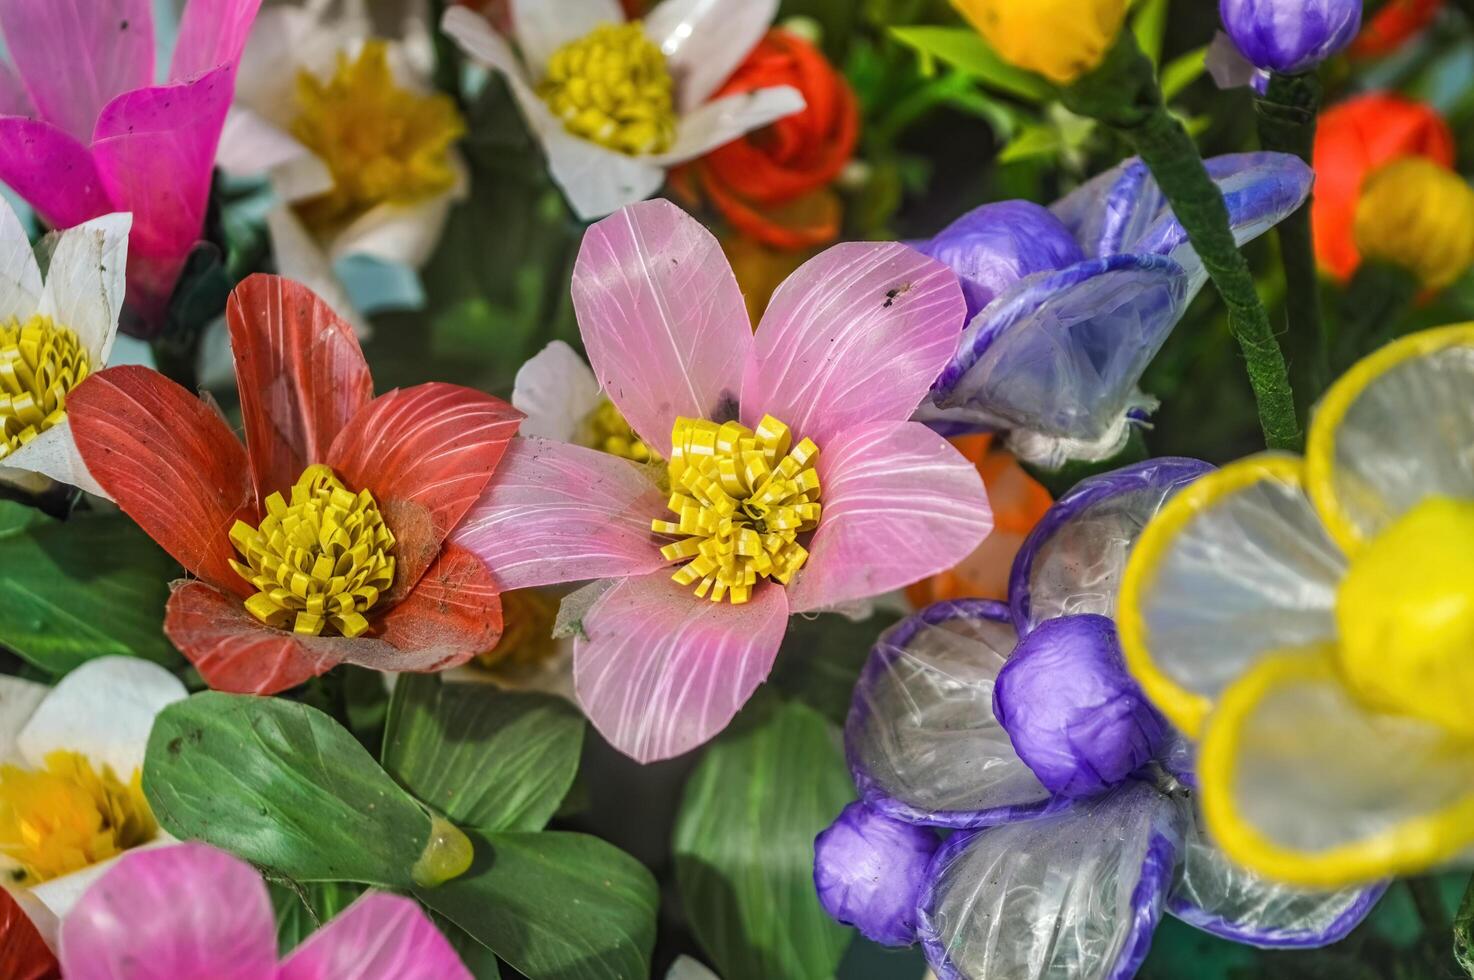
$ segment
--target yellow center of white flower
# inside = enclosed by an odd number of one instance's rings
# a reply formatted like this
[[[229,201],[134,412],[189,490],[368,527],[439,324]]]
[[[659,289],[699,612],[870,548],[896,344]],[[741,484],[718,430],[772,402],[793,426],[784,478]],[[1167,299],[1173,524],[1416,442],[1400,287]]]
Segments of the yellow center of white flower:
[[[1340,640],[1341,669],[1348,684],[1371,707],[1421,718],[1461,735],[1474,737],[1474,502],[1440,498],[1423,502],[1382,532],[1354,560],[1339,590],[1336,609]]]
[[[267,512],[258,529],[238,520],[230,532],[230,539],[246,563],[231,561],[232,568],[259,591],[245,602],[246,609],[262,623],[282,629],[290,623],[295,633],[317,635],[327,630],[352,638],[361,635],[370,625],[362,614],[372,608],[393,583],[395,538],[383,520],[373,495],[367,490],[350,492],[325,465],[308,466],[292,489],[290,505],[276,492],[265,500]]]
[[[89,355],[74,332],[53,322],[49,317],[34,314],[23,324],[16,320],[0,324],[0,460],[64,419],[67,393],[87,377],[91,368]]]
[[[126,784],[107,765],[99,773],[82,754],[61,750],[47,755],[43,770],[31,770],[12,765],[0,766],[0,853],[14,863],[13,881],[30,886],[91,866],[153,839],[158,829],[141,788],[141,774],[136,770]]]
[[[315,231],[326,232],[339,228],[382,203],[414,203],[449,191],[457,181],[452,162],[452,146],[465,132],[465,125],[452,100],[443,94],[426,94],[407,90],[397,83],[389,66],[387,44],[373,39],[365,43],[355,59],[339,53],[335,74],[326,83],[307,71],[298,75],[297,114],[291,133],[326,164],[335,182],[332,191],[296,205],[305,223]]]
[[[792,435],[787,425],[766,415],[755,432],[735,420],[720,425],[711,421],[677,418],[672,433],[673,452],[667,468],[672,492],[667,506],[679,517],[676,521],[653,520],[651,530],[684,538],[661,549],[668,560],[687,562],[672,577],[681,585],[696,585],[695,593],[719,603],[725,596],[735,605],[749,601],[755,583],[769,577],[785,585],[804,564],[809,554],[796,538],[816,528],[821,515],[819,478],[814,464],[820,449],[807,437],[791,449]]]
[[[638,436],[611,400],[603,398],[598,406],[583,421],[580,441],[591,448],[639,463],[648,463],[659,458]]]
[[[589,34],[558,49],[549,60],[538,93],[570,132],[616,151],[632,155],[656,154],[669,149],[675,138],[677,120],[673,97],[673,82],[663,53],[647,38],[639,21],[616,25],[602,25]]]

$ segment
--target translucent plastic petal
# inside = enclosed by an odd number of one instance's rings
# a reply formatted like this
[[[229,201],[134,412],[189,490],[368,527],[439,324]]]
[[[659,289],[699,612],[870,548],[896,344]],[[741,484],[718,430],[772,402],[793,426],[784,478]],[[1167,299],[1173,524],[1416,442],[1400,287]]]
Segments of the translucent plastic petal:
[[[1146,166],[1138,159],[1132,158],[1093,178],[1054,204],[1050,209],[1073,234],[1088,258],[1098,258],[1128,251],[1158,215],[1164,204],[1160,191]]]
[[[1028,275],[1062,269],[1077,263],[1086,257],[1067,227],[1049,211],[1038,205],[1021,199],[984,204],[958,218],[931,239],[916,245],[917,249],[955,270],[966,298],[969,320],[992,302],[995,297]]]
[[[184,6],[169,74],[170,80],[182,80],[213,69],[223,64],[235,64],[240,58],[262,0],[189,0]]]
[[[1053,980],[1124,980],[1133,976],[1145,957],[1169,887],[1181,832],[1173,804],[1148,783],[1130,783],[1109,795],[1042,818],[955,836],[934,858],[920,902],[920,935],[930,963],[940,976],[955,980],[990,980],[1001,977],[1026,977]]]
[[[124,298],[129,233],[133,219],[127,214],[113,214],[97,218],[61,232],[53,250],[39,304],[34,310],[75,332],[92,359],[94,369],[107,362],[117,331]]]
[[[1057,617],[1090,613],[1114,617],[1119,584],[1128,556],[1144,526],[1177,491],[1212,469],[1211,465],[1189,458],[1161,457],[1084,479],[1052,505],[1026,538],[1015,559],[1009,587],[1012,614],[1019,633],[1027,634],[1042,622]]]
[[[91,475],[77,447],[69,420],[63,419],[6,457],[0,465],[0,482],[13,481],[20,485],[35,475],[42,477],[42,482],[53,480],[108,499],[109,495]]]
[[[1187,736],[1196,738],[1214,697],[1255,660],[1269,652],[1335,636],[1334,609],[1336,590],[1345,569],[1345,558],[1328,536],[1304,492],[1301,461],[1289,456],[1265,454],[1240,461],[1201,478],[1174,498],[1140,537],[1122,580],[1117,618],[1128,666],[1158,706]]]
[[[1307,452],[1307,480],[1314,502],[1342,547],[1353,550],[1420,502],[1436,495],[1464,499],[1474,496],[1474,411],[1474,324],[1423,331],[1386,346],[1358,364],[1330,389],[1314,417]]]
[[[35,113],[29,95],[11,65],[4,61],[0,61],[0,116],[17,116],[32,117]]]
[[[92,154],[85,144],[48,122],[10,116],[0,118],[0,180],[29,204],[50,227],[65,228],[116,210],[104,186]]]
[[[993,712],[994,681],[1016,642],[1005,605],[985,600],[962,600],[932,605],[884,633],[873,649],[855,689],[845,731],[846,755],[861,798],[876,810],[902,820],[943,827],[986,827],[1042,811],[1052,796],[1018,755]]]
[[[282,963],[278,980],[470,980],[471,975],[445,937],[439,932],[418,903],[410,899],[384,893],[369,892],[296,948]]]
[[[778,0],[664,0],[649,10],[644,23],[646,35],[660,47],[678,84],[678,107],[684,114],[707,100],[731,75],[757,44],[773,21],[778,9]]]
[[[889,817],[858,801],[847,805],[833,823],[816,837],[814,844],[814,883],[821,904],[832,919],[854,927],[870,940],[888,946],[911,946],[916,940],[916,901],[930,862],[942,840],[934,830]]]
[[[0,200],[0,322],[14,318],[23,321],[37,311],[43,287],[42,278],[29,238],[9,202]]]
[[[553,340],[520,367],[515,376],[512,404],[526,415],[518,433],[525,437],[536,437],[559,442],[573,442],[588,415],[598,408],[603,397],[592,371],[580,355],[565,341]]]

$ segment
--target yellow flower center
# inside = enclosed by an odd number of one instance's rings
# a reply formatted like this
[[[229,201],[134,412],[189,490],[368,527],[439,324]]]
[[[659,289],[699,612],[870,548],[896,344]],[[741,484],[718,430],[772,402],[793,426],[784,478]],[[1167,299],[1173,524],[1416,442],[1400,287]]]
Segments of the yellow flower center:
[[[0,459],[4,458],[65,418],[66,395],[87,376],[91,368],[89,355],[74,332],[53,322],[48,316],[34,315],[23,324],[13,318],[8,324],[0,323]]]
[[[12,873],[16,881],[29,886],[79,870],[151,840],[158,829],[141,788],[141,773],[136,770],[126,784],[105,764],[99,773],[84,756],[64,749],[47,755],[44,770],[30,770],[11,765],[0,766],[0,852],[18,866]]]
[[[230,539],[246,563],[231,561],[232,567],[259,592],[244,602],[249,612],[268,627],[285,628],[289,622],[296,633],[319,635],[327,628],[349,638],[361,635],[370,625],[362,614],[372,608],[393,583],[395,538],[383,520],[370,491],[349,492],[328,467],[319,464],[308,467],[291,490],[290,505],[276,492],[265,500],[267,512],[258,529],[238,520],[230,532]]]
[[[599,405],[584,419],[580,441],[594,449],[639,463],[648,463],[659,458],[636,434],[620,412],[608,398],[604,398]]]
[[[316,231],[330,231],[345,225],[373,207],[386,203],[412,203],[450,191],[457,180],[451,157],[452,145],[465,133],[465,125],[452,100],[443,94],[424,94],[407,90],[394,81],[384,41],[368,40],[355,59],[339,53],[335,74],[325,83],[307,71],[298,76],[298,115],[292,126],[293,135],[325,163],[335,181],[333,190],[296,206],[305,223]]]
[[[807,437],[790,450],[792,435],[786,424],[766,415],[755,432],[734,420],[720,425],[711,421],[677,418],[672,435],[673,450],[668,470],[672,494],[667,505],[679,518],[675,521],[653,520],[651,530],[684,538],[661,549],[668,560],[687,562],[672,577],[682,585],[696,585],[695,594],[718,602],[727,596],[733,604],[748,602],[757,580],[771,578],[786,584],[805,562],[809,554],[796,538],[818,526],[821,514],[819,477],[814,467],[819,448]]]
[[[1462,735],[1474,736],[1474,589],[1474,503],[1443,498],[1424,501],[1376,537],[1356,558],[1340,587],[1336,605],[1342,673],[1350,687],[1372,707],[1422,718]]]
[[[673,98],[673,82],[662,51],[645,36],[642,25],[638,21],[617,25],[602,25],[584,37],[564,45],[552,55],[537,92],[570,132],[616,151],[632,155],[654,154],[667,150],[674,141],[677,121]]]
[[[559,607],[557,600],[536,589],[520,589],[500,594],[504,631],[495,649],[479,654],[476,659],[478,666],[491,670],[510,668],[514,670],[536,667],[551,659],[557,651],[557,642],[552,635]]]

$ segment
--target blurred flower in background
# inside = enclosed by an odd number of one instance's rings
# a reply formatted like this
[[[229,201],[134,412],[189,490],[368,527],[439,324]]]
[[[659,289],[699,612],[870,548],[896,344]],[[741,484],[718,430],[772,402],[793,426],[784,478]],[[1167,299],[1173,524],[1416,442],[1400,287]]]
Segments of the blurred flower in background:
[[[1423,157],[1402,157],[1372,172],[1364,183],[1355,218],[1354,238],[1365,260],[1385,262],[1410,272],[1423,290],[1442,290],[1455,283],[1474,263],[1474,190],[1462,175]]]
[[[1367,22],[1350,49],[1353,56],[1365,58],[1380,57],[1394,52],[1429,26],[1438,16],[1444,5],[1444,0],[1389,0]]]
[[[1057,84],[1068,84],[1097,67],[1113,44],[1124,23],[1128,4],[1125,0],[952,0],[954,6],[1008,63],[1043,75]]]

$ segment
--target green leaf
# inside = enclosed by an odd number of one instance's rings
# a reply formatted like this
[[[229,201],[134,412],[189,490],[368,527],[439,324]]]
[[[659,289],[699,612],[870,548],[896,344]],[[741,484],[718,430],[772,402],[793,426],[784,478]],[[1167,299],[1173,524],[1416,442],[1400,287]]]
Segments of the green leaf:
[[[934,58],[994,89],[1034,102],[1048,102],[1054,99],[1054,89],[1039,76],[1010,65],[1001,59],[976,31],[963,27],[908,26],[891,28],[892,36],[925,56]]]
[[[1011,163],[1042,156],[1053,157],[1066,149],[1066,144],[1062,132],[1058,127],[1050,125],[1028,125],[1021,129],[1018,133],[998,154],[998,162],[1003,163]]]
[[[502,960],[532,980],[642,980],[650,976],[659,888],[648,871],[632,857],[600,839],[582,834],[559,832],[481,834],[470,832],[476,856],[469,872],[434,889],[416,891],[418,898],[495,952]]]
[[[1204,46],[1193,50],[1174,59],[1165,65],[1160,72],[1160,83],[1165,101],[1171,101],[1206,72],[1206,59],[1208,48]]]
[[[404,674],[396,683],[384,746],[384,767],[410,792],[460,825],[491,831],[533,831],[543,828],[556,812],[576,776],[585,726],[581,714],[564,700],[545,694],[502,691],[483,684],[445,684],[435,675]]]
[[[178,655],[162,633],[162,624],[169,581],[178,571],[171,559],[128,519],[120,514],[78,513],[64,523],[14,501],[0,502],[0,643],[42,670],[58,677],[94,658],[110,655],[136,656],[169,666],[179,663]]]
[[[1154,64],[1159,63],[1165,37],[1168,12],[1168,0],[1141,0],[1136,6],[1131,27],[1141,49]]]
[[[694,931],[724,980],[799,980],[834,976],[852,934],[825,915],[815,895],[812,876],[813,840],[855,795],[834,730],[820,714],[801,704],[789,703],[770,710],[757,709],[758,724],[732,729],[710,749],[688,782],[676,826],[674,844],[677,878]]]
[[[464,930],[440,914],[427,910],[437,929],[446,937],[460,957],[463,964],[477,980],[500,980],[501,973],[496,955]]]
[[[353,881],[404,890],[414,884],[416,867],[433,836],[431,816],[387,775],[352,735],[321,711],[285,700],[205,692],[169,706],[157,718],[150,737],[143,773],[143,789],[161,826],[178,838],[203,840],[296,881]]]

